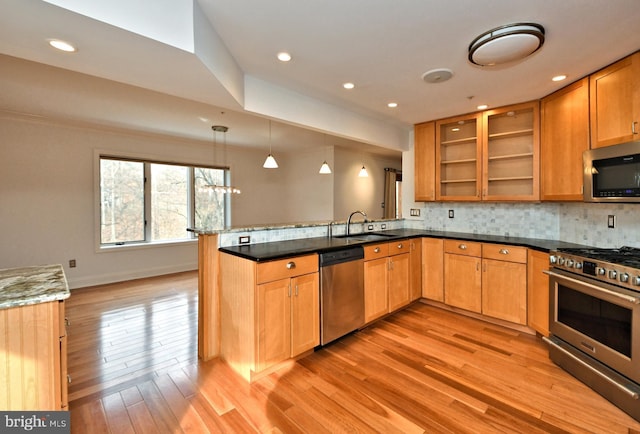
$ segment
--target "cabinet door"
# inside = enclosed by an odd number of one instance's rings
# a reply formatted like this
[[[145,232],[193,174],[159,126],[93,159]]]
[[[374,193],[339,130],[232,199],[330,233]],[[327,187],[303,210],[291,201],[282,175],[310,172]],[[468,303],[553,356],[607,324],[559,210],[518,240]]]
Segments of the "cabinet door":
[[[549,336],[549,277],[542,271],[548,269],[548,254],[546,253],[533,250],[529,250],[528,263],[528,322],[529,326],[544,336]]]
[[[542,99],[541,110],[541,199],[549,201],[583,201],[582,187],[583,183],[582,153],[589,148],[589,79],[585,78]]]
[[[483,113],[483,183],[482,196],[483,200],[539,200],[539,103],[535,101],[527,103],[504,107]]]
[[[409,240],[410,246],[410,302],[420,298],[422,294],[422,239],[420,238]]]
[[[595,73],[590,76],[590,108],[591,130],[591,147],[594,148],[613,145],[639,139],[640,103],[640,51]]]
[[[410,253],[406,253],[389,257],[389,282],[388,286],[389,308],[390,313],[410,303]]]
[[[482,314],[520,324],[527,325],[527,300],[526,296],[527,286],[527,264],[489,259],[483,259],[482,288]]]
[[[435,122],[420,123],[414,127],[414,161],[415,165],[414,182],[414,191],[415,201],[435,201],[435,159],[436,155],[435,146]]]
[[[482,295],[481,261],[479,257],[451,254],[448,253],[444,255],[444,268],[446,277],[445,282],[445,303],[452,306],[457,307],[474,312],[480,313],[482,308],[481,299]]]
[[[291,291],[290,278],[283,279],[263,284],[257,285],[256,322],[256,341],[257,351],[256,372],[261,371],[274,364],[290,358],[291,344],[290,338],[291,334]]]
[[[56,388],[60,390],[61,410],[68,410],[68,381],[67,358],[67,333],[66,328],[67,322],[66,317],[65,304],[64,300],[58,302],[58,309],[59,313],[58,324],[59,346],[60,352],[60,368],[59,387],[56,383]]]
[[[481,113],[447,119],[436,122],[436,200],[475,201],[480,200],[481,175],[482,131]]]
[[[314,273],[294,278],[291,283],[292,287],[291,310],[291,356],[294,357],[304,352],[313,348],[319,344],[320,323],[319,318],[319,277],[318,273]]]
[[[388,257],[376,259],[364,262],[364,281],[365,303],[365,322],[369,322],[380,317],[388,312]]]
[[[444,242],[442,239],[430,238],[424,238],[422,241],[423,278],[422,291],[422,296],[428,299],[437,301],[444,302]]]

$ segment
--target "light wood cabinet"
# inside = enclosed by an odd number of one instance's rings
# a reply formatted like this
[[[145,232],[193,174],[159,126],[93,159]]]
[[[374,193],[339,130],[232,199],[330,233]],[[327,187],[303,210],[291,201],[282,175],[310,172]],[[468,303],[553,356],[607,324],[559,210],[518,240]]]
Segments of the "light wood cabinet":
[[[411,265],[410,244],[409,240],[403,240],[384,243],[364,245],[364,260],[365,322],[370,322],[402,307],[407,305],[411,300],[411,288],[410,269]]]
[[[423,238],[422,243],[422,258],[423,262],[422,279],[422,297],[439,302],[444,302],[444,240],[435,238]]]
[[[67,385],[67,340],[65,324],[65,301],[53,301],[38,304],[15,307],[0,310],[0,367],[0,374],[4,385],[0,394],[0,409],[12,411],[24,410],[41,411],[68,410]]]
[[[320,323],[319,318],[319,285],[318,258],[316,254],[260,263],[223,253],[220,256],[221,282],[221,355],[231,367],[249,381],[255,380],[256,375],[281,362],[310,350],[319,344]]]
[[[480,200],[482,165],[481,155],[482,151],[482,116],[480,112],[470,115],[457,117],[436,121],[436,199],[440,201],[473,201]]]
[[[435,122],[428,122],[415,125],[414,130],[414,161],[415,165],[414,182],[414,191],[415,201],[434,201],[436,197],[435,188],[435,160],[436,156],[435,143]]]
[[[640,52],[637,52],[595,73],[590,76],[590,100],[591,148],[595,148],[633,141],[640,139]]]
[[[414,301],[418,299],[422,296],[422,267],[423,269],[422,260],[422,246],[423,238],[414,238],[409,240],[410,246],[410,301]]]
[[[482,276],[482,314],[522,325],[527,325],[527,249],[522,247],[483,243]]]
[[[469,242],[453,240],[445,240],[444,245],[444,258],[445,288],[444,293],[445,303],[449,305],[473,312],[481,313],[482,307],[482,286],[481,257],[482,247],[480,243]]]
[[[483,179],[482,199],[493,201],[501,200],[508,201],[518,201],[539,200],[539,103],[535,101],[483,112]]]
[[[587,77],[541,99],[541,200],[546,201],[583,201],[583,180],[582,153],[590,148],[589,123],[589,78]]]
[[[530,249],[528,255],[528,325],[539,333],[545,336],[549,336],[549,319],[550,315],[549,308],[549,277],[542,272],[548,269],[549,259],[548,253],[538,251]]]
[[[535,101],[469,115],[436,121],[436,199],[444,201],[518,201],[539,200],[539,103]]]

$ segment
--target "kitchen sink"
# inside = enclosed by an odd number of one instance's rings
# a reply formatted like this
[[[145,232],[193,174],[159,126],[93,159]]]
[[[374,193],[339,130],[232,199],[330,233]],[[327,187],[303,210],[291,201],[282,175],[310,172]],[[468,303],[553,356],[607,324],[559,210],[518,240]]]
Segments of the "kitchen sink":
[[[368,233],[361,233],[346,235],[341,235],[335,236],[332,238],[346,239],[353,240],[366,241],[385,240],[394,235],[388,234],[374,233],[370,232]]]

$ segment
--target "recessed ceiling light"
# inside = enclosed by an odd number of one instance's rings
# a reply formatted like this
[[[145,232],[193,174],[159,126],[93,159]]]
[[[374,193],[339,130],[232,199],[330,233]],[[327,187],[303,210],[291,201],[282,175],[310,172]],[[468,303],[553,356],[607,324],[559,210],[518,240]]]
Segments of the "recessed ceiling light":
[[[343,88],[348,89],[353,89],[355,87],[354,83],[348,82],[347,82],[343,84]]]
[[[482,105],[478,105],[477,108],[479,110],[484,110],[488,108],[488,105],[484,104]]]
[[[391,102],[386,105],[390,108],[395,108],[399,105],[398,104],[394,102]]]
[[[283,62],[287,62],[291,60],[291,58],[292,58],[290,54],[286,52],[281,52],[277,54],[277,58],[281,61]]]
[[[75,52],[78,50],[73,45],[65,41],[57,39],[52,39],[48,40],[49,45],[59,50],[66,52]]]
[[[557,82],[565,80],[568,77],[565,75],[557,75],[552,78],[552,81]]]

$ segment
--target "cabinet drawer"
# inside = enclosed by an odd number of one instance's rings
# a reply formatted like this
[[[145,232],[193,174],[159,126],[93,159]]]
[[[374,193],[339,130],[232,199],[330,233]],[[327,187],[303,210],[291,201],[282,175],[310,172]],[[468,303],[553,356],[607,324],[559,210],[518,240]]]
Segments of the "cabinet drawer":
[[[520,247],[509,245],[505,245],[484,243],[482,249],[482,254],[483,258],[490,259],[521,263],[527,264],[527,251],[526,247]]]
[[[481,257],[482,253],[482,243],[471,242],[459,240],[444,240],[444,249],[445,253],[459,254],[468,256]]]
[[[365,261],[389,256],[389,243],[380,243],[378,244],[372,244],[363,246],[364,250],[364,259]]]
[[[405,239],[403,240],[393,241],[388,243],[389,255],[390,256],[396,255],[404,253],[410,253],[410,239]]]
[[[316,254],[310,255],[295,257],[261,263],[257,263],[257,283],[260,284],[265,282],[269,282],[285,278],[290,278],[296,276],[312,273],[318,271],[318,258]]]

